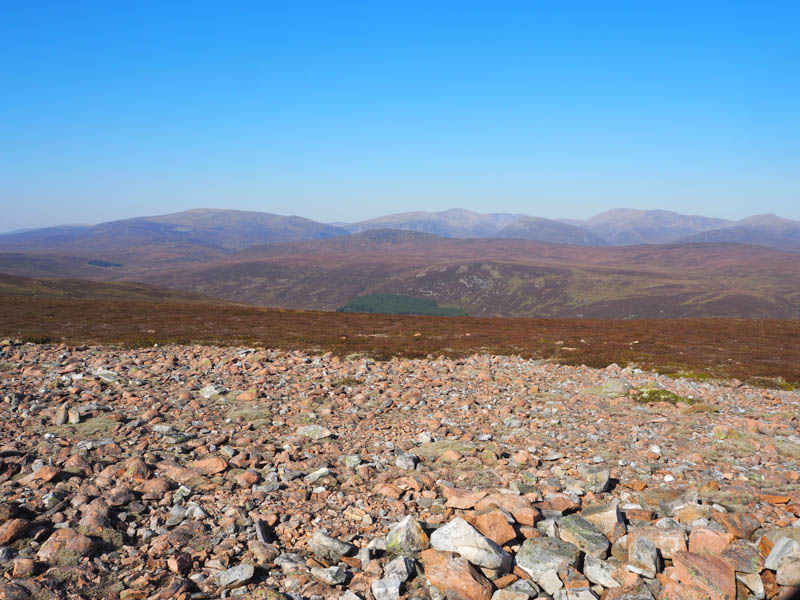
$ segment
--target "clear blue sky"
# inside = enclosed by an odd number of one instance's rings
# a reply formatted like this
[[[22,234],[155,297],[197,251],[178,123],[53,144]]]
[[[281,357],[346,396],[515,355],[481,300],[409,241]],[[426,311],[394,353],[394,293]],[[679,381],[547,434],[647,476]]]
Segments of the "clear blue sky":
[[[61,223],[92,222],[201,207],[225,207],[301,215],[325,221],[348,221],[406,210],[437,210],[458,206],[484,212],[521,212],[548,217],[585,217],[612,207],[660,208],[732,218],[767,212],[800,219],[800,2],[648,2],[412,2],[275,2],[3,1],[0,14],[0,230]]]

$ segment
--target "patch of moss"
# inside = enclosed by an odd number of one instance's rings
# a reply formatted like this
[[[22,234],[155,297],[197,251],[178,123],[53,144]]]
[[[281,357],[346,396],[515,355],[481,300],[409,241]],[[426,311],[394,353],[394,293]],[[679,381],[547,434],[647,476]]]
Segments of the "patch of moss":
[[[103,416],[99,416],[82,421],[76,424],[65,424],[53,430],[63,430],[63,428],[71,428],[75,430],[76,435],[83,439],[90,439],[94,436],[104,436],[112,431],[119,423],[119,422]]]
[[[104,545],[113,547],[113,549],[120,549],[124,544],[124,537],[122,533],[110,528],[103,528],[96,537],[97,537],[102,541]]]
[[[272,413],[269,408],[256,406],[234,406],[226,413],[226,417],[236,421],[241,418],[244,422],[249,423],[256,427],[271,424],[272,418]]]
[[[350,386],[350,387],[363,384],[365,381],[352,377],[345,377],[335,381],[331,384],[335,387],[341,387]]]
[[[786,391],[793,391],[800,388],[800,384],[793,382],[789,382],[781,377],[751,377],[746,381],[751,385],[758,387],[761,387],[769,389],[780,389]]]
[[[734,437],[729,436],[722,444],[735,458],[739,459],[751,456],[756,452],[758,447],[754,440],[743,435],[738,435]]]
[[[791,442],[785,441],[776,441],[775,444],[779,454],[784,457],[793,459],[800,462],[800,445]]]
[[[664,374],[675,379],[690,379],[706,381],[714,378],[710,374],[705,372],[685,371],[678,371],[680,372],[666,373]]]
[[[75,567],[80,563],[81,555],[74,551],[66,549],[61,549],[56,552],[49,561],[51,565],[65,569],[71,569]]]
[[[698,403],[697,400],[680,396],[668,390],[657,388],[641,388],[639,393],[635,398],[635,402],[642,404],[660,402],[665,402],[673,404],[682,403],[693,405]]]
[[[453,440],[447,439],[420,445],[415,450],[416,456],[427,458],[437,458],[446,451],[453,450],[463,455],[473,455],[475,452],[475,447],[471,444],[458,440]]]

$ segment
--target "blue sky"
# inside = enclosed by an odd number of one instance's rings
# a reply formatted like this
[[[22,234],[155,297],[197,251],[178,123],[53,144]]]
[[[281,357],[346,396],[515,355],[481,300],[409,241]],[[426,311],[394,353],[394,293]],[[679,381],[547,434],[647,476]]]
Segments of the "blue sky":
[[[484,212],[520,212],[542,216],[583,218],[612,207],[661,208],[733,219],[765,211],[800,219],[800,3],[796,2],[376,2],[38,2],[5,0],[0,8],[0,230],[61,223],[93,222],[200,207],[222,207],[300,215],[325,221],[351,221],[404,210],[438,210],[458,206]]]

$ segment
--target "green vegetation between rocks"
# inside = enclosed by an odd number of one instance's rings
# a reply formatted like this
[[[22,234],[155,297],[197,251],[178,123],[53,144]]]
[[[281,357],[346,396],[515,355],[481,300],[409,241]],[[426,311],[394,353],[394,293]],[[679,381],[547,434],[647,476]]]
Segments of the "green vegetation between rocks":
[[[344,377],[333,382],[333,387],[343,387],[360,385],[364,383],[364,381],[353,377]]]
[[[698,401],[694,399],[681,396],[667,390],[656,388],[641,388],[636,398],[636,403],[643,403],[666,402],[673,404],[682,403],[690,405],[696,404]]]
[[[461,308],[440,306],[434,301],[395,294],[370,294],[352,298],[347,304],[337,309],[337,312],[350,312],[384,314],[439,316],[468,316]]]

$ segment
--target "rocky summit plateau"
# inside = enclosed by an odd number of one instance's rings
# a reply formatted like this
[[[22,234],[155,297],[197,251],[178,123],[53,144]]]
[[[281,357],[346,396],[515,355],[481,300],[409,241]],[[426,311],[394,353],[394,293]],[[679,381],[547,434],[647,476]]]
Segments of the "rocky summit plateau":
[[[381,600],[527,600],[535,597],[568,600],[743,599],[788,598],[800,585],[800,391],[763,389],[734,380],[679,379],[615,365],[600,369],[489,355],[380,361],[244,347],[159,346],[134,349],[94,346],[38,345],[7,340],[0,345],[0,571],[0,600],[95,598],[184,600],[210,598]]]

